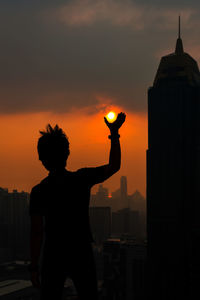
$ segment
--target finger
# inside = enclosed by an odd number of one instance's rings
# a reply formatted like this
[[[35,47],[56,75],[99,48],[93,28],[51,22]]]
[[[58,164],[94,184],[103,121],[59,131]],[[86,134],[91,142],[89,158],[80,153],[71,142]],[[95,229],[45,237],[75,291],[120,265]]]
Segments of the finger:
[[[124,121],[126,117],[125,113],[123,116],[122,114],[122,118]]]
[[[124,119],[126,118],[126,114],[124,113],[122,113],[121,118]]]
[[[107,125],[109,125],[109,123],[107,119],[106,118],[105,116],[104,119],[104,120]]]
[[[118,121],[120,122],[124,122],[125,118],[125,115],[121,114],[122,115],[118,115]]]
[[[119,119],[124,118],[125,114],[121,112],[121,113],[118,114],[118,117],[121,118]]]

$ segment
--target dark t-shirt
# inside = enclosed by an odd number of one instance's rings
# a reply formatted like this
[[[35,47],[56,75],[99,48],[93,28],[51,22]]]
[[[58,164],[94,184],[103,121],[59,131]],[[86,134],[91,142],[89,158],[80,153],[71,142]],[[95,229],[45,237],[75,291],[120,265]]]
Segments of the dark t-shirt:
[[[37,185],[33,187],[30,196],[29,215],[40,215],[44,216],[45,230],[45,243],[51,247],[62,248],[78,241],[79,243],[82,241],[93,241],[89,223],[89,210],[90,192],[92,185],[105,181],[105,171],[104,166],[93,168],[83,168],[73,172],[72,171],[64,170],[58,174],[50,174]]]

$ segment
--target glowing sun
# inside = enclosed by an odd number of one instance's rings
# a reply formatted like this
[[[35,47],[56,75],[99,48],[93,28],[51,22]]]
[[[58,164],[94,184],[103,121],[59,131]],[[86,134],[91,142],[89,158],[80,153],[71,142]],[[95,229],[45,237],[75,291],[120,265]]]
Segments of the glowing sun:
[[[108,121],[112,122],[115,121],[116,117],[116,114],[115,113],[111,111],[112,112],[109,112],[106,116],[108,120]]]

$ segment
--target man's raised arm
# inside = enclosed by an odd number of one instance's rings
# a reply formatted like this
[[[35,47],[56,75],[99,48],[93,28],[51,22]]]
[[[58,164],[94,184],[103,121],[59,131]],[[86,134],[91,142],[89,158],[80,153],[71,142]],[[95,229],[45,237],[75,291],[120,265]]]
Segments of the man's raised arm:
[[[110,177],[120,169],[121,163],[121,151],[119,138],[120,136],[118,132],[119,128],[121,127],[124,122],[126,117],[125,113],[120,112],[122,113],[119,113],[116,120],[112,123],[108,122],[108,121],[105,116],[104,118],[105,122],[109,129],[110,129],[110,133],[109,137],[111,140],[111,146],[110,151],[109,162],[108,164],[97,167],[87,168],[83,168],[78,171],[82,172],[85,176],[87,181],[92,185],[99,183],[104,181]]]
[[[126,116],[125,114],[121,112],[118,116],[115,122],[111,123],[108,122],[105,116],[104,118],[105,122],[110,130],[111,135],[110,133],[109,137],[111,140],[111,146],[109,159],[109,163],[106,168],[107,168],[109,173],[111,173],[111,175],[110,176],[119,170],[121,165],[121,150],[119,136],[120,138],[119,132],[118,132],[120,127],[121,127],[125,120]]]

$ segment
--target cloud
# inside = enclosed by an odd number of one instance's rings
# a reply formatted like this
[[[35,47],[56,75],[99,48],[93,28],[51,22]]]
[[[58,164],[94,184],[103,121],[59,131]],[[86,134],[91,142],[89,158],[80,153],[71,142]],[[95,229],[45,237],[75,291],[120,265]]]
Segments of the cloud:
[[[166,28],[173,28],[177,23],[178,15],[181,14],[182,20],[187,26],[196,9],[191,6],[187,7],[183,6],[178,13],[176,3],[172,2],[174,5],[165,5],[158,5],[159,1],[137,1],[125,0],[121,1],[111,0],[74,0],[68,2],[65,4],[60,6],[56,9],[46,11],[46,16],[53,19],[56,19],[62,23],[71,26],[88,26],[96,24],[100,22],[111,24],[114,26],[131,26],[132,30],[144,30],[144,29],[157,24]]]
[[[97,1],[89,0],[76,0],[58,8],[56,12],[52,12],[60,21],[68,25],[74,26],[85,25],[90,25],[96,22],[109,22],[114,25],[118,25],[123,26],[132,24],[136,29],[140,29],[140,20],[142,15],[142,11],[138,5],[135,5],[129,1],[125,1],[103,0],[95,0]]]
[[[28,2],[20,0],[17,4],[13,0],[13,5],[9,5],[8,2],[2,1],[0,5],[0,16],[2,25],[0,29],[1,42],[0,69],[0,113],[8,113],[50,111],[59,113],[68,112],[76,108],[83,108],[90,113],[94,113],[103,105],[112,103],[134,112],[146,112],[147,94],[147,88],[152,84],[159,61],[159,55],[174,51],[177,29],[178,15],[180,11],[178,1],[170,2],[167,7],[156,1],[105,0],[41,1]],[[191,1],[189,5],[184,4],[181,8],[182,23],[185,49],[190,53],[196,55],[200,46],[198,38],[200,33],[199,8],[195,1]]]

